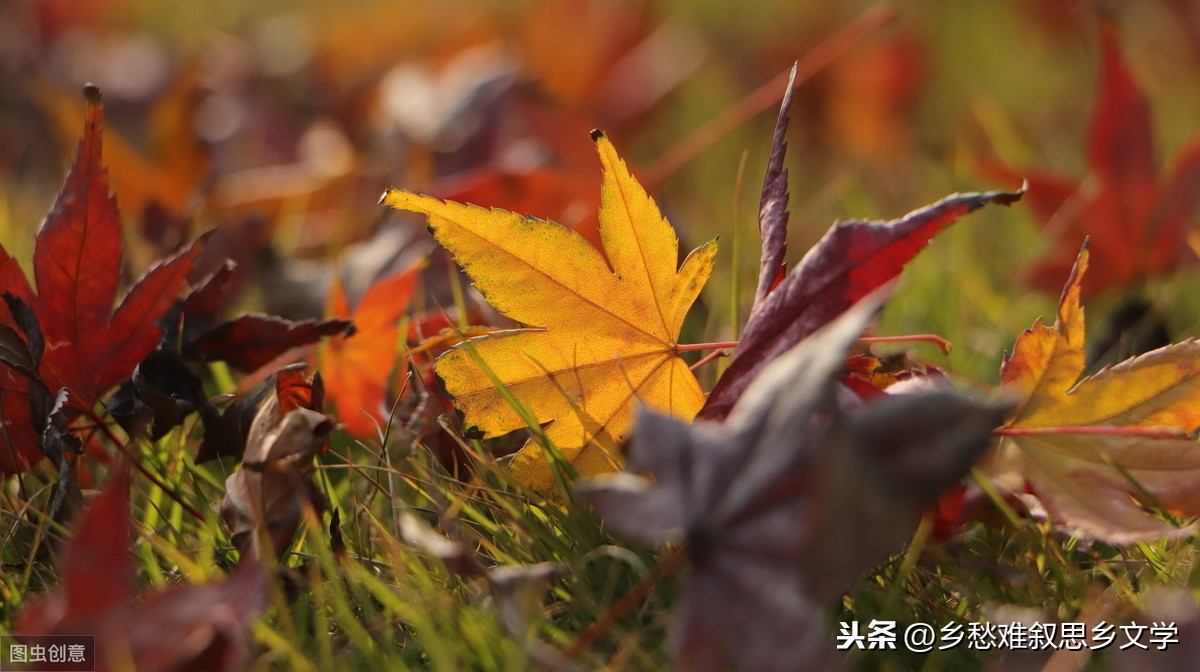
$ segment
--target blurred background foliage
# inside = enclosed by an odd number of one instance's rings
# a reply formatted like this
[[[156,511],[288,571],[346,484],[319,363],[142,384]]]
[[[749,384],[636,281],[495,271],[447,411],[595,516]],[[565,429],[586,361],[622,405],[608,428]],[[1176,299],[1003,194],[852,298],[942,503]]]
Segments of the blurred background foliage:
[[[1121,3],[1025,0],[997,3],[924,0],[881,9],[866,2],[699,2],[676,0],[316,1],[8,0],[0,8],[0,242],[24,263],[32,255],[33,233],[56,193],[78,132],[84,82],[102,87],[107,108],[106,156],[126,223],[131,277],[202,230],[221,230],[194,274],[201,278],[229,255],[240,263],[235,290],[241,304],[295,318],[319,315],[335,274],[355,297],[382,274],[432,250],[421,222],[382,212],[375,200],[387,185],[548,217],[591,235],[598,198],[598,163],[585,133],[604,127],[653,192],[688,247],[719,234],[723,243],[718,269],[684,340],[729,339],[748,304],[757,267],[756,200],[774,119],[774,103],[675,169],[663,159],[694,131],[729,111],[864,11],[895,15],[799,86],[789,138],[793,260],[838,219],[896,217],[954,191],[1017,187],[990,179],[980,165],[997,160],[1018,174],[1035,170],[1086,178],[1086,134],[1097,86],[1100,20],[1114,22],[1132,70],[1152,104],[1160,163],[1169,162],[1194,132],[1200,106],[1200,4],[1186,0]],[[1025,276],[1048,247],[1030,211],[1019,205],[976,213],[941,236],[905,273],[879,333],[940,333],[956,345],[947,358],[922,345],[918,354],[970,381],[993,385],[1000,357],[1037,315],[1052,315],[1055,297],[1029,289]],[[1176,340],[1195,332],[1200,313],[1195,271],[1185,268],[1176,274],[1098,296],[1089,306],[1093,333],[1104,331],[1107,317],[1133,301],[1149,306],[1144,318]],[[432,278],[430,302],[448,301]]]

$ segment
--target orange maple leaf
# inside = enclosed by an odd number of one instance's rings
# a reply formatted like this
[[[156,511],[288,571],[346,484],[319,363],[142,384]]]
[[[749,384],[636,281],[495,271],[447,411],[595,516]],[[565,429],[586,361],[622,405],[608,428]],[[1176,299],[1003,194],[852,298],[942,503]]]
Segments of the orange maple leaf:
[[[398,322],[407,310],[416,283],[425,264],[423,262],[374,283],[352,311],[341,283],[336,282],[330,292],[329,313],[331,318],[352,320],[353,325],[347,333],[331,339],[324,352],[321,369],[328,397],[345,431],[356,437],[370,437],[375,435],[377,425],[386,423],[389,406],[386,396],[388,380],[399,359]]]

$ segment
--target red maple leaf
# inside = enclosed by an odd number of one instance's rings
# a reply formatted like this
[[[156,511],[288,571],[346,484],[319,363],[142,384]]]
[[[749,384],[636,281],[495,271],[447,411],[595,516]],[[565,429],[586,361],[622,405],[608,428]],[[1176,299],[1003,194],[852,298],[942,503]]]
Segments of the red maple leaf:
[[[136,283],[114,313],[123,262],[120,214],[109,187],[107,171],[102,162],[102,112],[99,90],[88,86],[85,131],[69,175],[37,237],[34,258],[35,294],[18,263],[0,247],[0,291],[11,294],[31,307],[46,346],[37,372],[49,389],[67,388],[70,392],[70,412],[77,414],[91,408],[108,390],[131,374],[138,364],[155,349],[163,333],[158,323],[177,297],[202,241],[155,267]],[[0,374],[0,405],[5,433],[0,446],[0,472],[18,471],[41,459],[29,407],[27,378],[6,367]],[[0,321],[16,329],[18,323],[6,307],[0,307]]]
[[[1080,244],[1090,235],[1094,270],[1084,291],[1090,294],[1170,272],[1190,257],[1185,242],[1185,227],[1200,198],[1200,141],[1193,141],[1178,156],[1169,175],[1160,179],[1153,138],[1150,105],[1122,58],[1118,36],[1110,26],[1101,31],[1101,57],[1100,86],[1088,136],[1087,153],[1091,174],[1081,181],[1042,172],[1029,175],[1026,201],[1054,245],[1047,258],[1035,267],[1030,282],[1036,287],[1057,293],[1073,267]],[[1017,172],[998,165],[985,165],[985,171],[1005,179],[1019,179]]]

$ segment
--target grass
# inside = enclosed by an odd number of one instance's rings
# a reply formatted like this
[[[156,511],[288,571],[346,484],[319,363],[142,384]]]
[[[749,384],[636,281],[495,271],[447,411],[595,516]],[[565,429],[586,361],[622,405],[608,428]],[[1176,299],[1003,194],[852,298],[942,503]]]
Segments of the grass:
[[[634,546],[610,536],[588,507],[572,500],[546,501],[511,482],[505,470],[477,444],[458,436],[472,469],[469,479],[456,479],[418,442],[399,430],[359,443],[338,434],[318,469],[317,483],[338,512],[345,553],[334,552],[329,528],[332,512],[311,513],[291,551],[280,560],[290,579],[274,592],[270,608],[253,629],[253,670],[524,670],[557,659],[588,638],[573,660],[584,669],[640,670],[669,668],[668,629],[683,570],[658,575],[664,552]],[[850,588],[839,604],[826,605],[824,619],[833,634],[843,621],[933,624],[1005,619],[1007,613],[1048,622],[1081,620],[1111,599],[1109,622],[1146,621],[1136,614],[1159,586],[1197,590],[1195,539],[1146,543],[1124,548],[1082,544],[1041,521],[1016,515],[997,499],[1005,515],[994,525],[976,524],[951,540],[933,539],[926,523],[910,545]],[[912,267],[879,327],[879,333],[938,331],[957,343],[956,351],[939,363],[982,389],[994,385],[1000,350],[1038,314],[1051,314],[1050,298],[1022,294],[1003,280],[1004,262],[979,250],[992,244],[1023,246],[1034,234],[1029,226],[1012,241],[1000,241],[988,228],[1020,216],[990,208],[948,232]],[[237,560],[216,511],[235,460],[196,465],[191,459],[199,440],[199,424],[191,421],[159,441],[137,443],[142,462],[178,499],[144,478],[137,478],[134,499],[138,583],[145,592],[179,583],[215,580]],[[57,582],[51,559],[68,530],[48,516],[54,491],[52,475],[41,471],[5,481],[0,528],[4,570],[0,577],[0,632],[9,630],[23,603]],[[481,577],[461,574],[399,533],[405,515],[449,534],[486,565],[500,567],[553,563],[564,570],[521,603],[499,603],[497,590]],[[853,667],[863,670],[977,670],[997,656],[961,646],[924,655],[898,650],[853,652]],[[708,321],[689,320],[689,331],[698,337],[720,332],[711,315]],[[1183,278],[1154,290],[1169,297],[1186,291]],[[1086,669],[1106,669],[1102,654]],[[921,355],[938,362],[933,347]]]
[[[583,669],[650,670],[670,668],[668,630],[685,568],[658,577],[671,552],[638,547],[610,535],[586,505],[548,501],[521,489],[483,447],[460,437],[472,476],[456,479],[419,443],[395,427],[376,441],[355,442],[337,433],[329,453],[320,457],[317,482],[338,513],[345,552],[335,552],[329,528],[333,511],[311,515],[281,563],[289,576],[252,632],[253,670],[526,670],[595,637],[573,660]],[[894,217],[955,190],[984,187],[972,173],[972,151],[982,146],[1012,162],[1082,175],[1084,121],[1094,88],[1090,41],[1064,51],[1045,35],[1025,36],[1026,28],[1010,9],[944,0],[905,10],[902,20],[928,44],[930,68],[922,106],[914,116],[914,150],[903,165],[880,165],[821,146],[819,121],[796,116],[788,164],[792,174],[792,261],[836,218]],[[1195,599],[1200,588],[1199,546],[1195,537],[1118,547],[1081,543],[1037,519],[1017,515],[997,498],[998,515],[949,539],[938,539],[925,524],[907,547],[861,579],[822,613],[832,637],[842,621],[943,624],[1020,616],[1050,622],[1105,618],[1110,622],[1149,621],[1138,613],[1171,589]],[[1028,292],[1021,277],[1045,246],[1026,210],[986,208],[946,231],[908,268],[876,330],[879,334],[938,333],[956,345],[950,356],[918,345],[920,357],[946,369],[964,386],[991,392],[1003,354],[1038,315],[1052,316],[1055,297]],[[722,235],[718,270],[685,328],[685,343],[735,338],[758,267],[754,216],[772,113],[723,139],[665,183],[656,195],[691,245]],[[180,498],[138,476],[133,499],[137,580],[141,592],[220,578],[237,559],[217,512],[234,460],[194,464],[200,429],[191,421],[159,441],[136,443],[143,465]],[[42,471],[0,481],[0,632],[8,632],[24,604],[59,581],[53,559],[69,530],[50,516],[55,475]],[[732,57],[714,65],[639,137],[625,142],[636,164],[645,165],[745,93],[745,75]],[[464,576],[399,533],[405,515],[451,535],[489,567],[554,563],[564,570],[521,604],[498,605],[497,589],[479,576]],[[1147,79],[1166,157],[1194,131],[1195,76],[1180,65]],[[0,233],[9,252],[28,260],[34,237],[20,223],[39,221],[52,188],[17,176],[0,189]],[[859,670],[981,670],[998,656],[961,646],[924,655],[895,651],[853,653],[852,665]],[[721,44],[747,44],[745,36],[784,22],[723,3],[671,3]],[[1138,290],[1158,308],[1175,338],[1195,332],[1200,313],[1196,271],[1188,270]],[[1120,298],[1089,303],[1090,334],[1098,333]],[[1145,61],[1154,28],[1134,25],[1129,37]],[[211,394],[235,387],[228,370],[212,367]],[[173,16],[170,29],[196,37],[192,23]],[[1087,669],[1108,670],[1107,651],[1090,660]],[[699,376],[709,388],[720,365],[709,365]],[[223,3],[233,26],[240,3]],[[461,287],[453,285],[455,304],[463,305]],[[105,470],[98,466],[92,483],[103,483]]]
[[[467,480],[454,479],[428,451],[393,432],[385,440],[361,443],[338,437],[318,470],[317,483],[338,511],[345,552],[334,552],[329,527],[332,512],[309,517],[292,549],[280,562],[290,578],[275,591],[269,610],[253,628],[255,670],[404,669],[459,670],[521,670],[560,656],[631,591],[648,588],[578,653],[575,662],[585,669],[666,669],[669,665],[667,634],[681,570],[656,576],[663,554],[612,538],[586,505],[545,501],[511,482],[503,468],[473,445],[465,444],[475,473]],[[840,602],[826,607],[825,620],[834,634],[842,621],[916,623],[942,624],[997,619],[1015,613],[1049,622],[1079,620],[1106,595],[1117,602],[1109,622],[1134,620],[1150,588],[1164,586],[1196,588],[1194,539],[1145,543],[1123,548],[1082,544],[1039,521],[1004,510],[1007,518],[946,540],[933,539],[925,523],[910,546],[854,585]],[[142,443],[142,462],[185,503],[205,513],[199,520],[143,477],[136,480],[134,503],[138,584],[147,592],[177,583],[213,581],[237,560],[215,511],[232,462],[192,463],[195,427],[188,424],[156,443]],[[8,630],[23,602],[56,582],[49,556],[67,531],[46,517],[54,484],[42,473],[23,476],[24,495],[9,486],[4,493],[3,543],[5,570],[0,581],[0,630]],[[554,562],[562,573],[523,600],[497,602],[498,593],[481,577],[462,574],[399,532],[406,515],[447,533],[486,565],[508,567]],[[852,656],[856,670],[973,670],[992,656],[962,646],[929,654],[863,651]]]
[[[650,550],[629,548],[612,540],[586,507],[543,502],[507,482],[507,474],[475,452],[478,474],[468,482],[452,479],[425,450],[399,444],[366,446],[341,439],[318,470],[318,484],[339,510],[346,554],[335,556],[328,531],[330,514],[309,519],[293,549],[281,562],[293,576],[293,600],[280,592],[253,634],[262,649],[252,669],[529,669],[529,653],[520,641],[528,636],[563,648],[654,567],[656,559]],[[215,512],[232,464],[194,464],[181,449],[183,429],[144,449],[143,461],[186,502],[206,513],[199,521],[143,478],[138,480],[133,498],[139,583],[147,592],[175,582],[212,580],[237,559]],[[414,549],[398,537],[399,515],[416,515],[428,525],[452,530],[466,548],[490,564],[509,566],[553,561],[569,571],[546,586],[548,598],[528,604],[529,632],[514,633],[503,624],[485,581],[449,572],[442,560]],[[44,520],[52,487],[48,478],[24,477],[27,496],[5,491],[3,604],[0,608],[0,630],[7,630],[24,600],[56,583],[55,574],[46,556],[66,531],[51,522],[45,531],[29,521]],[[674,589],[668,580],[585,657],[593,661],[620,653],[640,668],[661,665],[668,601]]]

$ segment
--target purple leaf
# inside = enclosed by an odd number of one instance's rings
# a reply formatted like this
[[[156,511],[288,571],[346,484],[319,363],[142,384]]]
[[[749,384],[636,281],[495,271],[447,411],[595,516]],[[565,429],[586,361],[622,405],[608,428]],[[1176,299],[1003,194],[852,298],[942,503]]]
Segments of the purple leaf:
[[[1006,205],[1019,200],[1024,191],[1010,192],[996,191],[952,195],[930,206],[912,212],[899,219],[885,222],[851,221],[835,224],[786,277],[754,307],[729,366],[717,383],[698,417],[716,421],[725,418],[736,401],[763,367],[831,321],[869,294],[889,283],[934,236],[962,216],[990,203]]]
[[[627,473],[591,480],[580,489],[615,532],[646,543],[681,542],[692,564],[672,631],[677,668],[710,672],[730,668],[764,671],[824,670],[832,663],[833,643],[822,627],[821,607],[911,536],[925,508],[962,477],[990,441],[990,431],[1002,421],[1005,409],[980,405],[946,389],[885,396],[851,413],[840,411],[835,396],[845,357],[883,300],[876,293],[766,366],[723,423],[701,422],[691,425],[647,412],[638,418],[628,468],[649,473],[653,481]]]

